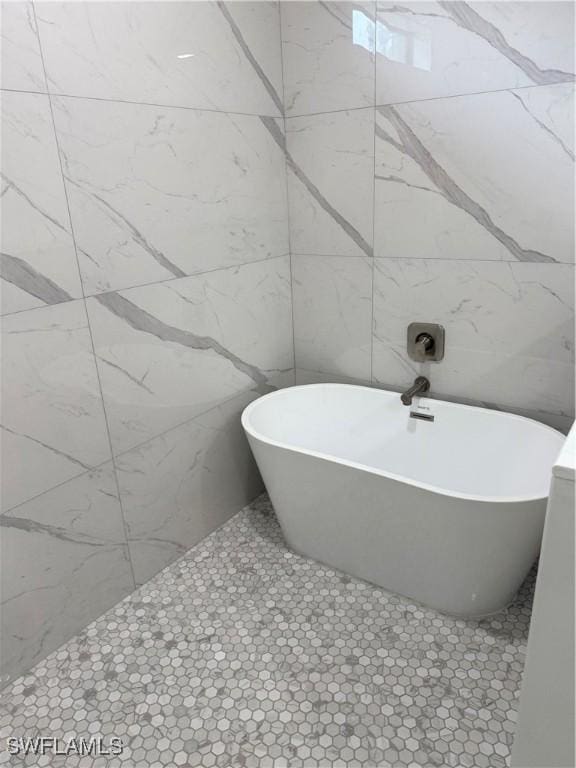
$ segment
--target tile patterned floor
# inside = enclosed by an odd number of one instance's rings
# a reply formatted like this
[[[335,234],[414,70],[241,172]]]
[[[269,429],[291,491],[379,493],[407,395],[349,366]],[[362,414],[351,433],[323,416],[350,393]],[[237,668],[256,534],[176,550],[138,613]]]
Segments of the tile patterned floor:
[[[231,768],[329,766],[339,768],[358,766],[432,766],[502,768],[509,762],[530,612],[533,577],[527,580],[512,607],[493,619],[469,622],[450,618],[288,552],[268,500],[263,496],[188,553],[3,692],[0,713],[0,736],[5,750],[7,736],[102,737],[120,736],[126,748],[120,757],[14,757],[3,751],[0,764],[15,766],[194,766]]]

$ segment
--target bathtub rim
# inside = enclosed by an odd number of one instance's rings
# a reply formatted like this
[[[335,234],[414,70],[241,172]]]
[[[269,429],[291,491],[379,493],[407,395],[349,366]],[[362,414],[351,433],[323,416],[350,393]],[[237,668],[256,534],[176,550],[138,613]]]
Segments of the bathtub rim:
[[[379,387],[371,387],[363,385],[328,382],[297,385],[275,390],[259,397],[245,407],[241,416],[241,422],[246,434],[265,444],[331,462],[376,475],[397,482],[401,482],[432,493],[452,498],[488,503],[522,503],[538,501],[547,501],[550,492],[540,496],[529,495],[525,496],[487,496],[453,491],[409,478],[398,474],[322,452],[296,446],[269,438],[256,430],[250,422],[250,415],[262,401],[267,400],[293,389],[330,388],[350,388],[387,393],[393,395],[400,395],[397,392]],[[457,409],[480,411],[489,411],[510,419],[528,422],[559,436],[565,441],[567,436],[555,429],[534,419],[505,411],[433,398],[433,402],[441,403]],[[550,481],[551,483],[554,463],[550,469]],[[559,455],[562,448],[562,444],[559,448]]]

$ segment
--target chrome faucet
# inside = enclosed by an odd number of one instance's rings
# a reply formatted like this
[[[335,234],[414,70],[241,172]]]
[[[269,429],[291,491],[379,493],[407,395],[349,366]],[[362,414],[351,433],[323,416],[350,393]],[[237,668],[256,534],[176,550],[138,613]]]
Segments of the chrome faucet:
[[[430,382],[425,376],[418,376],[415,380],[412,386],[401,395],[401,400],[404,405],[411,406],[414,397],[428,392],[430,388]]]

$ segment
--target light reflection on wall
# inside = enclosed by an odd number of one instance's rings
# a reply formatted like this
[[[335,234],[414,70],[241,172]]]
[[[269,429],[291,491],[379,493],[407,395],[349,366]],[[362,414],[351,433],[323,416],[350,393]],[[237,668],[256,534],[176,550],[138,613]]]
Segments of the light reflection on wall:
[[[375,26],[373,21],[361,11],[357,10],[353,10],[352,15],[353,44],[362,46],[371,52],[374,51],[375,35]]]
[[[428,31],[414,28],[410,19],[399,19],[394,26],[380,21],[373,22],[363,11],[353,10],[352,16],[353,26],[353,44],[362,46],[369,51],[375,51],[392,61],[411,66],[422,70],[431,71],[431,36]]]

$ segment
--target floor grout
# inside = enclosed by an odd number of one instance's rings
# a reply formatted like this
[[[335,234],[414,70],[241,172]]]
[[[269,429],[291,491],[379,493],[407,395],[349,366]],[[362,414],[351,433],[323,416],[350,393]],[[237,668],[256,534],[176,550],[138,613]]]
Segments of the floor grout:
[[[125,748],[120,757],[89,763],[73,757],[40,760],[33,755],[0,761],[8,765],[92,766],[198,766],[202,768],[308,768],[322,766],[338,768],[432,766],[467,768],[505,768],[509,765],[530,615],[534,573],[529,576],[511,605],[497,615],[479,620],[450,617],[288,551],[268,497],[262,496],[177,560],[4,690],[0,714],[0,731],[16,738],[45,732],[56,739],[93,735],[121,739]]]

